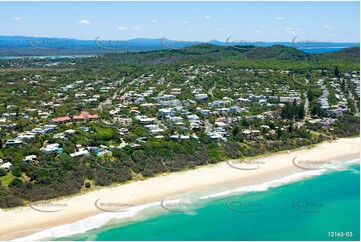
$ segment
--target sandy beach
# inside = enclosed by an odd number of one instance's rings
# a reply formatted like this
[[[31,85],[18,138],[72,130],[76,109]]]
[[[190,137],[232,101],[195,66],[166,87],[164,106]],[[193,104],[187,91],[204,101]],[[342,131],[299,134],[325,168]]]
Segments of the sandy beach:
[[[257,184],[308,170],[316,170],[321,166],[331,164],[325,163],[333,160],[338,163],[346,157],[359,157],[360,149],[360,137],[340,139],[335,141],[321,143],[312,148],[303,148],[296,150],[264,155],[253,159],[247,159],[245,163],[240,163],[235,160],[228,161],[191,170],[163,175],[141,181],[131,182],[127,184],[108,187],[71,197],[51,202],[47,204],[36,205],[9,210],[0,210],[0,240],[9,240],[25,236],[55,226],[71,223],[106,211],[106,204],[118,204],[119,208],[129,205],[136,206],[153,202],[159,202],[170,196],[195,190],[199,190],[212,187],[216,189],[223,186],[234,187]]]

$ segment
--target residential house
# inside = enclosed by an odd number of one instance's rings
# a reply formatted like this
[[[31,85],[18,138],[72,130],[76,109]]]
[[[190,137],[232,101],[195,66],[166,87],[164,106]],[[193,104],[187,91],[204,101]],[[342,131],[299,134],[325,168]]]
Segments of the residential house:
[[[292,103],[296,101],[297,104],[300,104],[301,102],[301,98],[299,97],[292,97],[286,96],[288,97],[280,97],[280,102],[283,103]]]
[[[97,121],[99,118],[99,116],[97,115],[93,115],[88,112],[83,111],[79,114],[81,115],[73,116],[73,121],[76,123],[81,123],[93,121]]]
[[[204,101],[208,100],[208,95],[203,93],[199,93],[201,94],[195,94],[195,98],[193,98],[197,101]]]
[[[1,168],[7,170],[5,171],[10,171],[10,170],[12,166],[13,165],[9,162],[7,162],[1,165],[0,166],[0,170]]]
[[[54,118],[51,120],[51,123],[59,124],[63,124],[66,123],[71,122],[71,118],[67,116],[62,117]]]
[[[4,145],[6,147],[21,146],[23,143],[23,141],[18,139],[10,139],[6,141]]]

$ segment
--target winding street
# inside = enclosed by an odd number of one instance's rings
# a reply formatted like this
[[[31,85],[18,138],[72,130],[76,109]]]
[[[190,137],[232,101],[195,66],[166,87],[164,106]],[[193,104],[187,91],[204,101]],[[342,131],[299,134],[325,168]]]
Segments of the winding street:
[[[213,99],[214,97],[213,92],[216,87],[217,82],[215,82],[213,87],[209,89],[208,93]]]

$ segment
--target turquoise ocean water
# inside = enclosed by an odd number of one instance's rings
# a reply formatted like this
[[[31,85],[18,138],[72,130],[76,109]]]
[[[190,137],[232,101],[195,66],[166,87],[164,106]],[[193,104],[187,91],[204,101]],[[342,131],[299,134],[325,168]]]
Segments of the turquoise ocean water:
[[[225,197],[214,197],[206,199],[195,199],[192,206],[182,210],[163,209],[162,213],[139,217],[131,221],[115,222],[83,233],[61,238],[56,238],[55,240],[185,240],[360,240],[360,170],[358,162],[350,164],[341,168],[328,171],[324,174],[288,184],[257,191],[240,194],[230,194]]]

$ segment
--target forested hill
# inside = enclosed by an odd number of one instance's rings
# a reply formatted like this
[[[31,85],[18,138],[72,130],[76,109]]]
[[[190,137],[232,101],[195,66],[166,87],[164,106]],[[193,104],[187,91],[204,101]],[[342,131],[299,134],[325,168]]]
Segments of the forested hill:
[[[201,44],[196,46],[187,47],[179,49],[172,49],[146,52],[130,53],[115,53],[103,55],[96,58],[91,62],[96,61],[103,62],[117,60],[123,64],[138,65],[148,65],[153,66],[175,64],[204,63],[231,64],[239,65],[243,67],[256,68],[285,68],[292,69],[305,67],[306,68],[329,68],[331,64],[333,69],[335,65],[344,67],[348,66],[353,69],[359,69],[359,55],[360,51],[358,47],[344,49],[335,52],[318,54],[308,54],[296,48],[280,45],[276,45],[267,47],[245,46],[219,46],[208,44]]]

